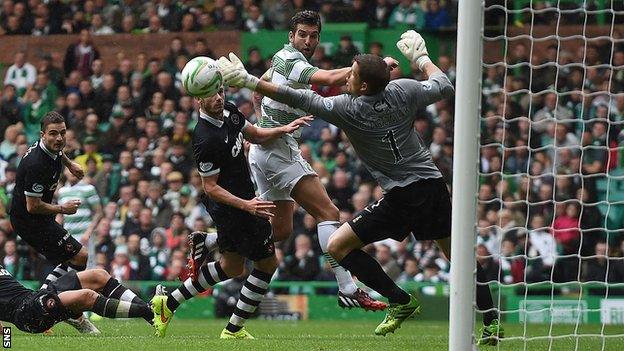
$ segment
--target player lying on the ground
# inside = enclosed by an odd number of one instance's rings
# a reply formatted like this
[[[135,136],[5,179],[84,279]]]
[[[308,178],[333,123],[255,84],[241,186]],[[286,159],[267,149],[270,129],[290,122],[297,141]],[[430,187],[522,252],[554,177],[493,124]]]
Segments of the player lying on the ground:
[[[55,324],[80,315],[85,311],[90,311],[104,317],[113,318],[143,318],[149,323],[152,317],[152,312],[148,305],[130,290],[123,286],[103,269],[92,269],[79,272],[71,271],[50,284],[44,289],[34,291],[25,287],[14,278],[4,267],[0,265],[0,320],[12,323],[20,330],[31,333],[41,333],[49,329]]]
[[[182,303],[219,282],[242,274],[246,258],[254,262],[254,268],[241,289],[240,298],[228,324],[221,334],[221,339],[242,338],[253,338],[243,327],[246,320],[252,315],[268,288],[271,277],[278,265],[275,254],[271,226],[268,220],[272,215],[273,203],[255,198],[255,194],[243,148],[243,137],[253,143],[263,143],[294,131],[312,119],[308,117],[302,117],[285,126],[271,129],[257,128],[246,121],[245,116],[232,104],[226,103],[222,86],[216,95],[205,98],[197,98],[200,108],[200,117],[193,134],[193,152],[206,195],[204,203],[217,228],[217,242],[222,255],[218,262],[211,262],[203,266],[208,254],[206,242],[209,237],[208,233],[193,232],[189,241],[191,247],[191,277],[176,289],[165,296],[156,296],[151,300],[154,314],[154,325],[157,335],[163,337],[177,307]]]
[[[372,55],[360,55],[355,58],[346,87],[349,93],[326,99],[310,91],[296,90],[257,79],[246,72],[241,62],[234,54],[230,54],[230,60],[220,57],[219,64],[226,84],[248,88],[324,119],[340,128],[345,132],[359,157],[384,190],[385,197],[369,206],[350,221],[342,225],[329,239],[328,252],[344,267],[356,275],[361,281],[389,299],[390,306],[385,318],[374,332],[381,336],[398,329],[403,321],[420,311],[420,302],[395,284],[372,257],[361,250],[364,245],[388,238],[401,241],[411,233],[419,240],[435,240],[450,260],[451,204],[448,189],[428,150],[413,127],[413,122],[418,109],[454,94],[453,88],[447,77],[429,59],[424,40],[416,31],[407,31],[397,45],[401,52],[424,72],[428,80],[422,83],[412,79],[400,79],[390,82],[390,67],[379,57]],[[488,286],[477,285],[477,306],[484,311],[484,327],[479,342],[483,344],[495,344],[503,334]],[[477,262],[477,277],[485,273]]]
[[[33,248],[57,266],[47,277],[41,289],[45,289],[51,283],[70,270],[83,271],[86,267],[88,254],[86,249],[55,220],[56,214],[75,214],[81,204],[80,200],[69,200],[60,205],[51,204],[60,177],[65,165],[73,175],[80,179],[84,176],[84,172],[79,164],[68,159],[62,151],[66,142],[66,127],[64,117],[55,111],[46,114],[41,122],[41,139],[30,147],[23,157],[17,169],[16,182],[10,213],[10,221],[16,233]],[[82,333],[100,333],[89,320],[83,317],[76,319],[72,318],[66,321]]]

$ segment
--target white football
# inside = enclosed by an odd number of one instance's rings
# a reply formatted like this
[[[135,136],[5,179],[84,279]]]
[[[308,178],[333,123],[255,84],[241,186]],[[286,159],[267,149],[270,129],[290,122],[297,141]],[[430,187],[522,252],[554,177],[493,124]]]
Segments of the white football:
[[[192,59],[186,64],[182,71],[181,77],[183,86],[187,94],[194,97],[203,98],[215,95],[222,86],[222,75],[218,68],[218,65],[216,61],[208,57],[199,56]]]

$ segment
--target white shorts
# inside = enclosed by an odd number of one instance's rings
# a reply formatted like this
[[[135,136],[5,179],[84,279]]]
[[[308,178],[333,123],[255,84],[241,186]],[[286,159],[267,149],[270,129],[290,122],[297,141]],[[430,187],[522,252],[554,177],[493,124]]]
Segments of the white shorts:
[[[249,162],[252,174],[258,187],[261,199],[271,201],[285,200],[294,201],[290,195],[292,190],[301,178],[307,175],[317,176],[317,174],[306,160],[302,156],[296,140],[291,135],[285,135],[269,143],[262,145],[252,144],[249,153]]]

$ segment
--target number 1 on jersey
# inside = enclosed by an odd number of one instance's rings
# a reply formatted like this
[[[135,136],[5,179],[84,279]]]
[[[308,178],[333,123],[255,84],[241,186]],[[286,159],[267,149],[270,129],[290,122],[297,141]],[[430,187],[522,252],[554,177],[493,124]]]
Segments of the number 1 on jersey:
[[[395,164],[402,160],[403,157],[400,152],[398,148],[397,143],[395,139],[393,130],[389,130],[386,135],[382,138],[382,141],[387,142],[390,144],[395,160]]]

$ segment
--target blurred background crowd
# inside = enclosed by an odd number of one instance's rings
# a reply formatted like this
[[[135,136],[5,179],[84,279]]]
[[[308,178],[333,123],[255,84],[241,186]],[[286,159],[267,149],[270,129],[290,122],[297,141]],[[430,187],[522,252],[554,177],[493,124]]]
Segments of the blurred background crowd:
[[[0,10],[0,33],[35,35],[78,33],[79,40],[65,49],[42,53],[37,61],[27,62],[24,52],[17,52],[2,79],[0,106],[0,262],[19,279],[40,280],[52,268],[12,232],[7,214],[15,182],[16,168],[28,147],[39,138],[40,120],[48,111],[57,110],[66,118],[68,127],[66,153],[83,165],[87,176],[80,182],[66,174],[57,199],[84,197],[79,218],[56,218],[81,240],[95,240],[94,264],[105,269],[120,280],[175,280],[186,275],[187,235],[193,230],[211,231],[212,222],[203,205],[201,181],[190,152],[191,135],[198,118],[198,105],[181,89],[180,72],[188,60],[196,56],[214,56],[205,40],[186,42],[177,37],[169,42],[169,55],[158,58],[145,53],[130,58],[121,53],[113,66],[104,65],[91,36],[116,33],[148,33],[225,30],[285,29],[292,14],[304,8],[319,10],[324,21],[361,21],[377,27],[407,24],[414,28],[433,30],[455,23],[455,1],[422,0],[332,1],[273,0],[255,1],[124,1],[4,1]],[[508,50],[507,61],[511,66],[484,64],[477,253],[489,279],[505,283],[555,281],[581,280],[624,281],[624,261],[610,258],[624,256],[624,245],[620,231],[624,214],[606,203],[606,195],[618,178],[607,178],[606,171],[618,176],[622,162],[624,95],[624,71],[611,68],[624,66],[624,47],[592,44],[575,52],[558,52],[556,45],[531,57],[528,45],[517,43]],[[340,211],[341,222],[347,221],[368,204],[384,195],[359,160],[343,132],[317,118],[300,138],[302,153],[318,174]],[[397,282],[425,281],[438,282],[448,279],[449,265],[432,242],[418,242],[411,237],[402,242],[389,240],[365,247]],[[280,264],[275,279],[291,281],[335,280],[318,247],[315,219],[300,209],[296,210],[293,236],[276,247]],[[454,100],[442,100],[417,113],[414,124],[449,184],[452,170]],[[335,55],[329,57],[319,48],[310,63],[324,69],[348,66],[358,50],[346,35]],[[236,104],[252,124],[258,120],[257,102],[249,91],[228,88],[225,98]],[[259,77],[271,63],[262,59],[261,46],[249,49],[246,69]],[[440,55],[436,63],[454,81],[454,57]],[[324,97],[342,93],[341,87],[312,87]],[[383,44],[374,41],[365,52],[383,56]],[[392,78],[408,77],[424,79],[395,69]],[[587,70],[571,63],[588,64]]]
[[[328,1],[312,0],[235,0],[174,1],[170,0],[140,1],[132,0],[71,0],[67,1],[53,0],[43,1],[33,0],[23,1],[3,0],[0,15],[0,35],[38,35],[79,33],[83,29],[87,29],[95,35],[119,33],[135,34],[142,33],[187,32],[226,30],[241,30],[253,32],[263,29],[288,30],[289,20],[295,13],[305,9],[318,11],[324,23],[339,22],[367,22],[373,27],[384,27],[406,24],[414,26],[418,30],[426,29],[431,30],[449,26],[456,21],[456,0],[447,1],[443,0],[332,0]]]

